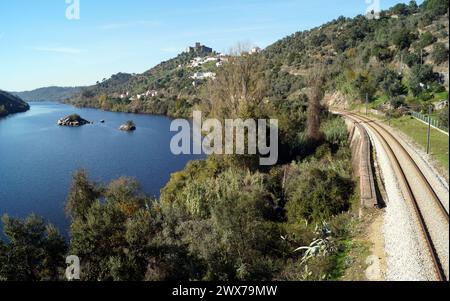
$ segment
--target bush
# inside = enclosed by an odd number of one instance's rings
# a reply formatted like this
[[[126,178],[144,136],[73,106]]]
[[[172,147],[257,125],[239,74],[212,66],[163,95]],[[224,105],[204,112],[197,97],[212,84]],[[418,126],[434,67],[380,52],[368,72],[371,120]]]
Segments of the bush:
[[[405,86],[403,85],[402,80],[402,76],[392,70],[384,69],[382,73],[379,75],[378,80],[380,80],[380,86],[388,97],[394,97],[405,94],[407,90]]]
[[[344,120],[341,118],[332,118],[331,121],[326,122],[324,126],[324,130],[325,136],[326,141],[333,146],[338,147],[345,145],[346,145],[348,137],[348,134],[347,127]]]
[[[320,223],[329,219],[335,215],[348,210],[350,206],[350,198],[352,191],[352,183],[351,179],[342,177],[339,173],[330,167],[317,167],[312,165],[301,170],[301,174],[290,180],[288,191],[288,199],[286,207],[288,222],[295,223],[305,219],[312,222]]]
[[[432,34],[428,31],[423,34],[422,34],[420,38],[419,45],[420,48],[424,48],[432,44],[436,40]]]
[[[439,121],[444,125],[447,127],[449,126],[449,109],[447,108],[441,111],[439,115]]]
[[[406,4],[400,3],[399,3],[392,8],[392,12],[397,15],[407,15],[409,12],[409,8]]]
[[[442,43],[436,43],[433,48],[432,57],[433,61],[438,65],[448,61],[448,50],[444,44]]]
[[[414,66],[414,65],[421,64],[421,58],[419,54],[412,52],[414,53],[411,53],[407,52],[405,56],[404,54],[404,63],[406,63],[410,68]]]
[[[433,16],[435,17],[446,14],[448,10],[449,6],[449,4],[447,0],[426,0],[422,5],[425,9],[427,11]]]
[[[390,101],[391,106],[395,109],[396,109],[405,104],[405,97],[403,96],[395,96],[397,97],[393,97]]]
[[[415,38],[414,34],[410,32],[410,30],[404,27],[403,26],[402,28],[395,30],[392,35],[392,42],[401,50],[409,48],[412,42]]]
[[[0,280],[11,281],[59,281],[63,279],[64,273],[65,256],[67,251],[67,246],[65,240],[54,226],[50,225],[46,225],[42,219],[33,215],[23,220],[18,220],[5,215],[2,219],[3,225],[3,230],[8,242],[5,244],[0,238]]]
[[[411,69],[409,81],[409,87],[413,95],[416,96],[420,93],[427,88],[427,87],[435,78],[433,70],[431,66],[427,65],[416,65],[411,68]]]

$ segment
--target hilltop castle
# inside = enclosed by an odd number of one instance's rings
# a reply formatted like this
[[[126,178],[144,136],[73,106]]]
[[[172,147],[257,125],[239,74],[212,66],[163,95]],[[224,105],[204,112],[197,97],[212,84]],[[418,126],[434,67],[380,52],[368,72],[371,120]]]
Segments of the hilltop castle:
[[[212,53],[213,51],[213,49],[205,46],[203,45],[199,42],[197,42],[194,47],[188,47],[186,51],[186,52],[191,53],[208,54]]]

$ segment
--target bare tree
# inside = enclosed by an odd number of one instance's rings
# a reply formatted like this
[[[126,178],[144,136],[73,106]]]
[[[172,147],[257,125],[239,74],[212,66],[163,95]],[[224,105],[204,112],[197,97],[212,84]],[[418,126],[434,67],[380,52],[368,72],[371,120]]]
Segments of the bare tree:
[[[219,119],[228,118],[246,118],[255,117],[259,109],[262,105],[265,94],[264,60],[257,54],[253,55],[248,53],[242,45],[235,48],[227,58],[228,62],[222,66],[215,79],[205,86],[204,95],[206,99],[206,109],[210,112],[212,116]]]

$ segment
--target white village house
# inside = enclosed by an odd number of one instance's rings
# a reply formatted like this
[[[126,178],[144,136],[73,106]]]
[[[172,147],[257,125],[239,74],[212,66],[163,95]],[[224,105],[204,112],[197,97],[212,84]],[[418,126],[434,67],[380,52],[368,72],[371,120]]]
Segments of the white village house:
[[[190,77],[193,79],[199,80],[211,78],[214,79],[216,76],[217,75],[213,72],[196,72],[195,74]]]

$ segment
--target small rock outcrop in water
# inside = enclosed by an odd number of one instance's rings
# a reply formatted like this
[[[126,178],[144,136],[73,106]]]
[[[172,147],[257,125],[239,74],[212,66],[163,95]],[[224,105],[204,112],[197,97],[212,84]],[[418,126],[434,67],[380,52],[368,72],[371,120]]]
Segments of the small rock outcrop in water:
[[[60,126],[78,127],[81,126],[88,124],[90,124],[92,123],[82,118],[78,115],[77,114],[73,114],[62,119],[58,120],[57,124]]]
[[[122,131],[127,131],[129,132],[134,131],[136,130],[136,126],[133,121],[129,121],[125,123],[126,124],[121,125],[119,129]]]

